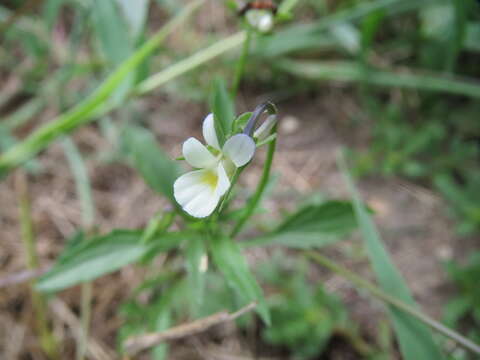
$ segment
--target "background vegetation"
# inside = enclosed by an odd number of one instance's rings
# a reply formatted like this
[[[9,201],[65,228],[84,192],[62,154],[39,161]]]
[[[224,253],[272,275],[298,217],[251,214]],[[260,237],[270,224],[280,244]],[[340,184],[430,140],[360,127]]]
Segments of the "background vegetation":
[[[0,221],[2,233],[0,260],[0,357],[7,359],[114,359],[123,356],[151,359],[359,359],[475,359],[478,355],[480,312],[478,233],[480,226],[480,4],[473,0],[337,0],[279,1],[272,31],[261,34],[238,15],[239,1],[104,0],[4,0],[0,6]],[[212,110],[225,131],[240,128],[256,105],[271,100],[278,107],[278,130],[240,178],[233,200],[210,221],[193,221],[180,210],[173,197],[173,183],[181,172],[181,143],[190,136],[198,136],[204,116]],[[146,332],[161,332],[227,310],[229,315],[210,329],[188,330],[178,338],[133,351]],[[246,313],[237,318],[234,312],[246,306]],[[272,171],[268,166],[276,144]],[[208,271],[201,270],[208,258]]]

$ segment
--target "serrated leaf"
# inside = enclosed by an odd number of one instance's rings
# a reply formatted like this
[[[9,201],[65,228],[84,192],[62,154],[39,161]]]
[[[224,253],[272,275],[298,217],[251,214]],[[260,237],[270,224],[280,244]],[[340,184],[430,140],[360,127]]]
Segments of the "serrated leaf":
[[[164,235],[148,245],[141,243],[142,231],[116,230],[106,235],[100,236],[84,241],[76,246],[67,249],[66,253],[62,254],[58,263],[48,272],[40,278],[36,285],[38,290],[46,292],[52,292],[61,290],[80,283],[90,281],[103,275],[110,273],[138,260],[149,251],[153,249],[159,251],[168,249],[176,245],[183,238],[177,233]]]
[[[124,141],[126,153],[130,160],[131,165],[141,174],[147,184],[154,190],[170,199],[173,204],[176,204],[173,194],[173,184],[179,175],[178,168],[175,162],[171,160],[167,156],[158,145],[154,135],[147,129],[137,126],[128,126],[122,134],[122,140]]]
[[[289,247],[305,249],[305,248],[320,247],[328,245],[340,240],[352,231],[357,228],[357,223],[351,202],[339,201],[329,201],[319,204],[312,204],[303,207],[289,216],[272,232],[266,235],[246,242],[246,246],[284,245]]]
[[[212,244],[211,251],[215,263],[225,278],[227,282],[236,292],[245,304],[254,301],[258,303],[256,310],[264,322],[268,325],[270,324],[270,315],[262,290],[249,270],[248,266],[239,246],[230,238],[225,237],[216,239]]]
[[[382,242],[379,234],[369,214],[362,201],[345,164],[343,159],[340,159],[339,164],[352,197],[355,212],[369,258],[381,288],[390,295],[412,306],[417,306],[403,278],[391,260],[389,255]],[[400,347],[401,352],[405,360],[429,359],[445,359],[439,349],[438,345],[434,342],[431,331],[426,325],[404,312],[390,305],[388,310]]]

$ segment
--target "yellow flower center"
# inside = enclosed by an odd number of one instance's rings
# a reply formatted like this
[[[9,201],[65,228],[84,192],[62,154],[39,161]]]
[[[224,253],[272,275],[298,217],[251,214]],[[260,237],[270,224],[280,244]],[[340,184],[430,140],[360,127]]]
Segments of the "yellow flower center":
[[[216,188],[218,181],[218,177],[216,173],[212,171],[206,171],[201,180],[204,183],[208,184],[212,189]]]

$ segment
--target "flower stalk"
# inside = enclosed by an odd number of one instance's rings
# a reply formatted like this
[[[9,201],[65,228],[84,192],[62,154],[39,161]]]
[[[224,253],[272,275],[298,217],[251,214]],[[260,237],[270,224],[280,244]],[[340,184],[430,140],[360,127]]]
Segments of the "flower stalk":
[[[270,176],[271,169],[276,148],[276,138],[275,136],[269,144],[265,162],[261,179],[258,187],[255,193],[248,202],[246,210],[243,216],[241,217],[232,230],[230,235],[233,239],[240,232],[248,220],[253,214],[257,207],[262,197],[268,183]],[[259,118],[265,111],[271,116],[276,116],[277,110],[274,104],[270,102],[266,102],[256,107],[245,128],[244,133],[248,135],[252,134]],[[270,131],[270,134],[275,134],[277,130],[276,121]]]
[[[19,172],[15,180],[15,185],[18,198],[19,214],[21,230],[21,236],[26,254],[26,261],[28,270],[36,270],[38,267],[38,260],[35,243],[35,238],[31,213],[31,209],[29,196],[28,183],[26,176],[23,172]],[[30,292],[32,304],[34,311],[37,330],[39,333],[41,347],[50,359],[59,359],[59,352],[57,342],[50,328],[48,321],[48,312],[46,300],[43,295],[36,291],[35,286],[35,280],[30,281]]]

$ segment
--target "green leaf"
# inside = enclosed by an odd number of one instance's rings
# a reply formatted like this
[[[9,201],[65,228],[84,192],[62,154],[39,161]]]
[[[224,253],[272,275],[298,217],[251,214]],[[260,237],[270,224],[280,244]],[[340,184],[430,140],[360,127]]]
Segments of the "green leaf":
[[[364,205],[349,173],[343,158],[340,158],[339,165],[343,174],[349,190],[353,198],[354,209],[365,244],[368,255],[374,271],[381,287],[385,292],[411,306],[416,306],[411,294],[403,278],[392,262],[382,242],[378,232],[367,210]],[[428,327],[411,316],[396,308],[390,305],[388,309],[400,347],[404,360],[433,359],[442,359],[444,358],[435,342],[433,340],[431,331]]]
[[[154,247],[157,251],[166,250],[178,244],[184,238],[178,233],[166,234],[152,242],[152,245],[146,245],[141,243],[142,231],[116,230],[108,234],[96,237],[90,240],[83,241],[76,246],[67,248],[67,252],[61,255],[61,261],[57,262],[51,270],[39,279],[36,285],[38,290],[46,292],[52,292],[61,290],[80,283],[90,281],[103,275],[110,273],[138,260],[145,254]]]
[[[252,114],[252,112],[247,112],[238,116],[234,121],[234,126],[233,124],[234,129],[234,133],[241,132],[243,131],[249,120]]]
[[[267,325],[270,325],[270,315],[263,294],[262,290],[249,270],[244,257],[238,245],[232,239],[225,237],[221,237],[212,242],[211,251],[215,263],[224,276],[228,283],[237,293],[244,303],[255,301],[258,303],[256,310]]]
[[[147,184],[155,191],[168,197],[173,204],[176,204],[173,194],[173,184],[178,176],[179,172],[176,163],[168,158],[158,145],[154,135],[147,129],[137,126],[129,126],[123,131],[122,136],[126,149],[126,153],[130,160],[131,165],[141,174]]]
[[[86,229],[90,228],[93,225],[95,217],[95,207],[92,196],[90,180],[88,176],[88,171],[80,153],[74,142],[68,137],[66,137],[63,142],[64,150],[70,166],[75,182],[77,195],[80,201],[82,218],[82,226]]]
[[[93,25],[105,56],[110,64],[114,66],[118,66],[133,53],[134,47],[126,24],[115,1],[111,0],[93,1]],[[122,82],[117,88],[112,97],[113,102],[118,105],[123,101],[133,85],[135,72],[133,70]]]
[[[93,1],[93,22],[94,28],[101,45],[102,50],[110,64],[114,65],[118,65],[124,61],[132,52],[133,48],[131,40],[127,30],[126,24],[123,20],[115,1],[111,0],[107,0],[103,1]]]
[[[333,26],[343,23],[356,21],[370,14],[375,11],[384,10],[386,15],[392,15],[416,9],[439,1],[437,0],[375,0],[360,2],[354,6],[344,8],[343,10],[337,11],[322,18],[316,22],[310,23],[293,24],[285,27],[281,30],[277,31],[271,36],[260,39],[257,50],[261,55],[269,57],[277,57],[291,52],[304,50],[317,49],[323,47],[331,47],[336,45],[335,41],[324,32]]]
[[[221,78],[217,78],[214,84],[213,107],[214,121],[218,139],[221,147],[225,142],[225,141],[231,133],[235,116],[234,104],[226,88],[225,81]]]
[[[203,257],[206,256],[206,252],[205,245],[201,237],[191,237],[186,244],[186,258],[187,262],[186,265],[188,273],[189,288],[191,296],[192,314],[196,318],[199,312],[199,308],[202,304],[204,300],[204,293],[206,281],[206,271],[201,269],[201,262]]]
[[[409,72],[393,71],[395,70],[387,71],[363,66],[353,61],[335,61],[331,62],[317,61],[304,61],[280,60],[274,64],[277,68],[294,75],[311,80],[324,80],[346,82],[356,82],[388,87],[394,87],[439,92],[443,92],[473,97],[474,98],[480,98],[480,86],[474,81],[467,79],[439,74],[416,71]]]
[[[320,247],[328,245],[340,240],[358,227],[351,202],[339,201],[329,201],[319,204],[312,204],[303,207],[288,217],[271,233],[261,237],[245,242],[246,246],[284,245],[289,247],[305,249],[305,248]]]
[[[134,1],[128,0],[115,0],[120,7],[129,27],[129,32],[134,40],[142,33],[145,23],[147,17],[150,0],[138,0]]]

